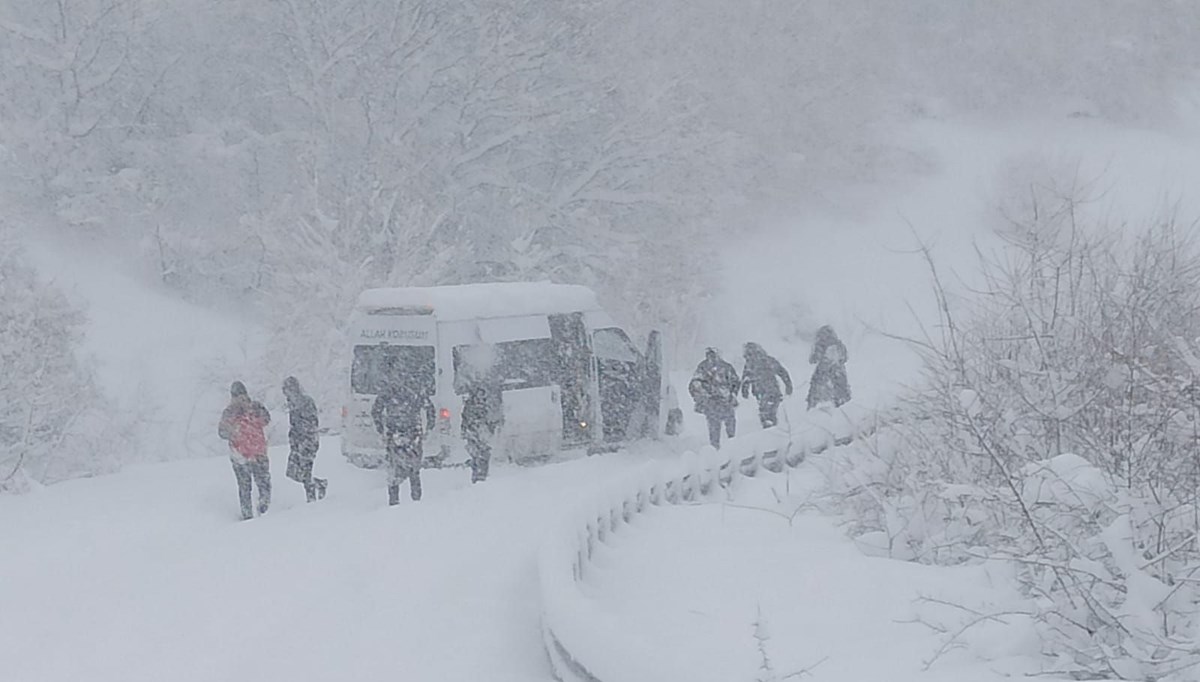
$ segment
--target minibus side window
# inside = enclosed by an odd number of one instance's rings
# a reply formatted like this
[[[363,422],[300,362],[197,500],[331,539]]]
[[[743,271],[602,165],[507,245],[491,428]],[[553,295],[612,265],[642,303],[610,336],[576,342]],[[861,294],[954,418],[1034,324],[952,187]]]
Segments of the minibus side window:
[[[432,395],[435,379],[435,351],[434,346],[382,345],[361,345],[354,348],[351,370],[351,383],[353,392],[357,394],[378,395],[389,379],[385,374],[389,358],[397,359],[401,375],[399,379],[412,382]]]
[[[595,355],[599,358],[631,363],[637,363],[640,359],[639,354],[623,330],[616,327],[596,329],[593,334],[593,348]]]
[[[492,345],[491,359],[493,363],[491,370],[495,372],[503,390],[514,390],[543,387],[558,384],[560,371],[552,340],[546,338],[499,342]],[[463,345],[454,347],[452,352],[455,372],[455,391],[460,394],[464,393],[466,383],[462,375],[473,352],[472,346]]]

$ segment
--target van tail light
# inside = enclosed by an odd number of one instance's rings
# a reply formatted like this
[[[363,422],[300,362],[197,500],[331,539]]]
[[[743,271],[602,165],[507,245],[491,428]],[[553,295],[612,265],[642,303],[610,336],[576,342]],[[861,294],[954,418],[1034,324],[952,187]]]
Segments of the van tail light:
[[[441,419],[446,420],[450,419],[451,413],[448,408],[441,408],[439,415]]]

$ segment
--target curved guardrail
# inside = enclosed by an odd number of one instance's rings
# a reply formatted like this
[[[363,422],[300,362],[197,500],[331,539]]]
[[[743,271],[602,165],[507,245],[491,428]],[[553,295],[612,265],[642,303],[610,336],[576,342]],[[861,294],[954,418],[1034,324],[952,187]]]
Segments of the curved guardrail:
[[[707,446],[697,455],[690,451],[671,463],[652,463],[596,498],[543,544],[538,555],[544,645],[556,676],[563,682],[635,682],[621,672],[636,668],[638,680],[676,680],[682,671],[671,670],[669,662],[655,652],[653,646],[600,608],[581,589],[596,547],[637,515],[654,506],[700,501],[731,485],[738,476],[753,477],[764,471],[778,474],[801,463],[808,455],[820,453],[831,447],[846,444],[867,431],[844,408],[833,412],[829,424],[810,422],[792,428],[785,424],[732,439],[719,451]]]

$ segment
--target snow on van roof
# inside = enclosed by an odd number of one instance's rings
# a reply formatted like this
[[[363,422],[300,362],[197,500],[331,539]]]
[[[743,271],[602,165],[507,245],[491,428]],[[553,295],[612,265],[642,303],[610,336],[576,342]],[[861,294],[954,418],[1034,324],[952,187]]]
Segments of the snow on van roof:
[[[547,281],[528,282],[481,283],[461,285],[368,289],[360,294],[356,308],[364,310],[399,307],[430,307],[439,320],[456,320],[600,310],[600,306],[594,292],[585,286],[557,284]]]

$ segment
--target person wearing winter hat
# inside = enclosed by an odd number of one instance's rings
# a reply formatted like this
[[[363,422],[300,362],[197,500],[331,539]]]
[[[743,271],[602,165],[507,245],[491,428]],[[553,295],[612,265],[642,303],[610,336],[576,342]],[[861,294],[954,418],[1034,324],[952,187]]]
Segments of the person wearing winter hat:
[[[316,499],[324,498],[327,486],[327,479],[313,478],[313,466],[319,447],[319,416],[314,400],[303,391],[297,379],[291,375],[284,380],[282,389],[286,399],[289,413],[289,442],[290,450],[286,474],[289,478],[302,484],[305,490],[307,502],[312,502]]]
[[[745,364],[742,378],[741,391],[742,398],[748,398],[752,393],[758,402],[760,422],[764,429],[774,426],[778,423],[778,410],[783,398],[778,381],[783,382],[787,397],[793,394],[793,385],[789,373],[777,359],[770,355],[758,343],[746,342],[743,348]]]
[[[848,356],[845,346],[830,325],[824,325],[817,330],[814,344],[811,350],[809,362],[815,366],[810,382],[807,404],[809,410],[821,403],[832,401],[835,407],[839,407],[852,399],[846,371]]]
[[[705,415],[708,425],[710,443],[714,449],[720,449],[721,430],[724,425],[727,437],[733,438],[736,431],[736,418],[737,394],[741,383],[737,372],[731,364],[722,359],[717,349],[713,347],[706,348],[705,358],[696,368],[688,387],[689,392],[693,399],[696,412]]]
[[[223,413],[218,426],[218,435],[228,443],[230,457],[237,482],[242,517],[245,521],[254,517],[251,496],[251,480],[258,486],[258,514],[266,514],[270,503],[271,485],[265,428],[270,421],[270,414],[261,403],[251,399],[245,386],[241,381],[234,381],[230,387],[231,399]]]

